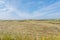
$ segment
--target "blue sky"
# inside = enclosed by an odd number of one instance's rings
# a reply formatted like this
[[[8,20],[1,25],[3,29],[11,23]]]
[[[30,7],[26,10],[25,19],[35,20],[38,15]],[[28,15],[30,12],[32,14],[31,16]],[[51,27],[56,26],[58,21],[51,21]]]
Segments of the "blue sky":
[[[60,0],[0,0],[0,20],[15,20],[28,19],[60,19]]]

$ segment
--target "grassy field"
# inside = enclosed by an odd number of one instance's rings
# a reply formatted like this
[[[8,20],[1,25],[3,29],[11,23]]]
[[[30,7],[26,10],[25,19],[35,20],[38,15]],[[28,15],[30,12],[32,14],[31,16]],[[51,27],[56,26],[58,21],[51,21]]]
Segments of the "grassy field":
[[[20,20],[16,20],[12,21],[14,20],[8,20],[10,21],[6,20],[4,21],[0,20],[0,40],[60,40],[60,20],[24,20],[18,21]]]

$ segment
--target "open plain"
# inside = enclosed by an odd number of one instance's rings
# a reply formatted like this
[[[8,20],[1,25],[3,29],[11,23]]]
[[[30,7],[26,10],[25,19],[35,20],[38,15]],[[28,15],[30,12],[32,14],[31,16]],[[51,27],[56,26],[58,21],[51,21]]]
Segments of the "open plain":
[[[0,23],[0,40],[60,40],[60,20],[3,20],[5,21],[1,20]]]

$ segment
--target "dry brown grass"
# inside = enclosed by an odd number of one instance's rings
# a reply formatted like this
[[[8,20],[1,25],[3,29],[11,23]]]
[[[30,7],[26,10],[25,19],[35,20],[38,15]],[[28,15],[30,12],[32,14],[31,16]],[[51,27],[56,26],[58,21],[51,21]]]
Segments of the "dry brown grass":
[[[18,21],[14,21],[10,20],[11,21],[0,21],[0,40],[60,40],[60,21],[48,20],[50,21],[47,20],[43,21],[29,20]]]

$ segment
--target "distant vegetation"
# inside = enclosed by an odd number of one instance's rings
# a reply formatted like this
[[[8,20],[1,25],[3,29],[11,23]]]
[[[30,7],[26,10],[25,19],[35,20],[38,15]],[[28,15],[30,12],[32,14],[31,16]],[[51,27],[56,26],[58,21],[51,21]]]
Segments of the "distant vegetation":
[[[1,20],[0,21],[0,40],[60,40],[60,20],[55,20],[51,19],[53,20],[3,20],[5,21]]]

